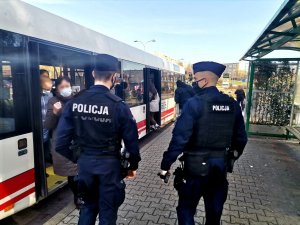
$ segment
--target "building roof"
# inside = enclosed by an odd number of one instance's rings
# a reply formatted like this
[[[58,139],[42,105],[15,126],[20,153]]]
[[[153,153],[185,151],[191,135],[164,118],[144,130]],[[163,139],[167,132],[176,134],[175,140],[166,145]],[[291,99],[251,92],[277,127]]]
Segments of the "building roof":
[[[258,59],[270,53],[275,50],[289,50],[300,51],[300,0],[286,0],[282,5],[275,15],[271,20],[267,26],[258,38],[250,48],[244,55],[240,60],[253,60]]]

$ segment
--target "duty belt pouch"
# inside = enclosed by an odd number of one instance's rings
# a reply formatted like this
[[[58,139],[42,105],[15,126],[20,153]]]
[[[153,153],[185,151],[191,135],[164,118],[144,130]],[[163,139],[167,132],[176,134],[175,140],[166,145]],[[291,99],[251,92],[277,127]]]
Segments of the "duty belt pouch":
[[[188,152],[184,153],[184,171],[186,175],[199,177],[208,175],[210,169],[209,160],[209,153],[197,152]]]

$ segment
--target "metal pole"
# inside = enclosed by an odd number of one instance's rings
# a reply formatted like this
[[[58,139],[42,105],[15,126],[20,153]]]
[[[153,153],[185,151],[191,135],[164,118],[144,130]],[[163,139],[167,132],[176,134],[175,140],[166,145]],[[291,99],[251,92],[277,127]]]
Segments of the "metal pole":
[[[289,125],[292,126],[293,126],[293,119],[295,99],[296,96],[295,96],[297,92],[297,87],[298,89],[297,85],[299,68],[299,62],[298,60],[295,76],[295,84],[293,92],[292,105],[292,107],[290,117],[290,121]]]
[[[252,60],[250,63],[250,64],[249,79],[249,86],[247,103],[246,112],[246,131],[249,132],[250,120],[251,109],[252,105],[252,100],[253,86],[254,76],[255,64]]]

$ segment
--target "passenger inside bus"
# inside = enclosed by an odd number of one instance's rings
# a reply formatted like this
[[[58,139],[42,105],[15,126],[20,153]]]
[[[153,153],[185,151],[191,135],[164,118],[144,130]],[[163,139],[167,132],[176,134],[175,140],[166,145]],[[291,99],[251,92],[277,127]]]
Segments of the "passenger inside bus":
[[[62,76],[55,81],[55,85],[56,95],[49,100],[45,123],[45,127],[49,129],[52,133],[51,146],[51,152],[53,161],[53,165],[54,173],[59,176],[68,177],[68,183],[74,195],[74,203],[77,204],[77,185],[73,178],[77,175],[77,165],[71,161],[59,154],[55,150],[56,134],[56,130],[60,116],[65,104],[69,101],[72,97],[71,81],[69,77]]]
[[[41,69],[40,72],[40,78],[50,78],[49,71],[45,70],[46,69]]]
[[[50,130],[45,127],[45,122],[47,110],[48,102],[53,96],[51,92],[52,88],[52,82],[50,78],[42,74],[47,74],[48,71],[42,70],[40,72],[41,92],[41,104],[43,131],[43,142],[44,158],[46,167],[50,166],[52,162],[52,159],[50,151],[50,135],[49,131]]]
[[[124,81],[120,82],[120,83],[115,85],[115,95],[116,95],[122,99],[125,100],[125,91],[128,87],[128,83]]]
[[[159,111],[160,98],[157,90],[154,84],[153,80],[151,80],[150,83],[149,93],[150,109],[150,120],[151,126],[149,127],[153,130],[155,130],[159,128],[160,127],[156,121],[155,118],[155,113],[156,115]]]

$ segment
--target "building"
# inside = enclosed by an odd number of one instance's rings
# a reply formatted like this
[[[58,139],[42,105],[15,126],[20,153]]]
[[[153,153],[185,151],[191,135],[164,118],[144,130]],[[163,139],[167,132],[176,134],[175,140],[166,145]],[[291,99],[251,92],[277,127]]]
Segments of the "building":
[[[237,63],[225,63],[226,68],[223,74],[221,81],[223,85],[223,87],[235,87],[239,85],[245,86],[244,83],[245,81],[246,83],[247,73],[248,64],[244,62],[239,62]]]

